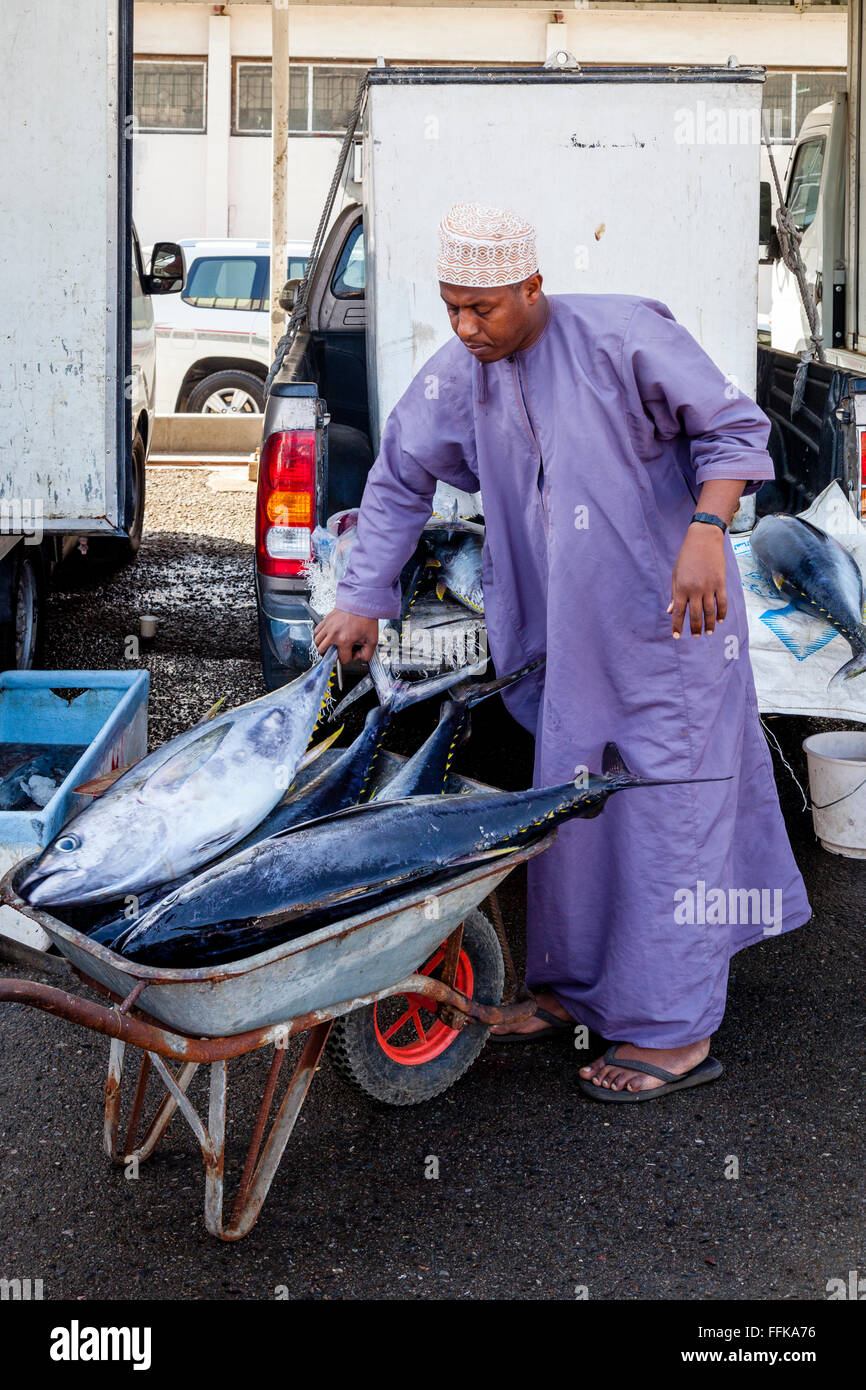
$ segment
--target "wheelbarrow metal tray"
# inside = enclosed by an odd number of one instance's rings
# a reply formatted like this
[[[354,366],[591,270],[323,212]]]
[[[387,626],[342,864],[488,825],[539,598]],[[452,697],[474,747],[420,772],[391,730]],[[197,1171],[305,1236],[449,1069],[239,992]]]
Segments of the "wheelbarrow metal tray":
[[[0,873],[47,845],[60,831],[65,822],[92,799],[74,790],[79,784],[140,759],[147,751],[147,706],[150,675],[145,671],[68,670],[64,671],[8,671],[0,674],[0,741],[84,747],[84,751],[42,810],[0,811]],[[48,944],[20,914],[0,909],[0,931],[43,950]]]
[[[56,946],[77,970],[122,998],[141,980],[147,985],[137,999],[135,1008],[177,1031],[195,1037],[224,1037],[279,1023],[341,1003],[351,1009],[353,1000],[387,989],[414,972],[475,906],[500,884],[512,868],[548,846],[556,830],[511,854],[471,868],[434,895],[420,884],[408,889],[388,906],[362,912],[242,960],[193,969],[168,969],[129,962],[56,918],[15,898],[13,875],[6,883],[7,898],[43,926]],[[477,782],[452,776],[448,790],[493,790]],[[394,755],[381,754],[384,766],[402,761]],[[337,755],[330,749],[316,766],[316,770]]]

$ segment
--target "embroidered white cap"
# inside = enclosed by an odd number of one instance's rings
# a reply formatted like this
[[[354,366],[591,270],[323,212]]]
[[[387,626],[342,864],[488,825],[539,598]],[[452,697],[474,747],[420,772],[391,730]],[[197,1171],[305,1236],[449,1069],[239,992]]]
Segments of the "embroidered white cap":
[[[485,206],[477,203],[458,203],[448,211],[439,226],[439,252],[437,260],[437,279],[448,284],[475,287],[496,287],[520,282],[538,270],[535,229],[518,214],[501,208]]]

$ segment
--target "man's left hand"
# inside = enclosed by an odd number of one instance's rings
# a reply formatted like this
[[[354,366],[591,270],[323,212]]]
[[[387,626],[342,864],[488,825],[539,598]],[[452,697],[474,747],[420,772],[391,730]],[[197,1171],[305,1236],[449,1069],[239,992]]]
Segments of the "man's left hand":
[[[726,559],[723,532],[717,527],[702,523],[693,523],[689,528],[675,564],[672,577],[671,602],[667,610],[672,616],[672,636],[678,639],[682,633],[686,613],[688,609],[691,634],[699,637],[705,629],[708,635],[714,631],[716,622],[724,620],[727,611],[726,588]]]

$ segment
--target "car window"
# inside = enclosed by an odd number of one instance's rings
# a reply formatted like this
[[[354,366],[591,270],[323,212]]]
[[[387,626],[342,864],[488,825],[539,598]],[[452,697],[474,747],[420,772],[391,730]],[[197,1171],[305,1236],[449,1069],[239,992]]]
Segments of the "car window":
[[[243,310],[260,310],[263,306],[261,296],[256,294],[259,263],[256,257],[200,257],[194,261],[189,271],[182,298],[194,307]]]
[[[363,224],[359,222],[351,231],[343,248],[331,285],[332,292],[336,298],[363,298],[365,289],[365,260],[363,230]]]
[[[800,145],[797,151],[789,185],[787,201],[798,230],[803,231],[809,227],[814,219],[818,202],[824,154],[824,139],[808,140]]]
[[[290,256],[287,263],[287,280],[293,278],[302,279],[306,271],[308,260],[307,256]],[[269,290],[270,272],[270,259],[262,258],[263,274],[262,307],[269,312],[270,306]]]
[[[141,275],[142,271],[140,253],[137,239],[134,235],[132,242],[131,251],[131,285],[132,291],[131,314],[132,330],[148,330],[152,325],[154,320],[152,304],[149,296],[145,295],[141,283]]]

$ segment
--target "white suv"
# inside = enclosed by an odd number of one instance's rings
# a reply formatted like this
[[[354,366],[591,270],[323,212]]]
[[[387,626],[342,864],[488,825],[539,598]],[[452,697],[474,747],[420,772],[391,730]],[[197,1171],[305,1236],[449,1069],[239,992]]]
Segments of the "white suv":
[[[268,240],[198,239],[181,241],[188,270],[182,294],[158,302],[156,325],[157,369],[156,414],[181,413],[262,413],[264,384],[271,361],[269,300],[270,244]],[[290,243],[286,280],[303,276],[310,250],[310,243]]]

